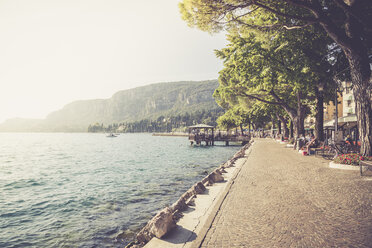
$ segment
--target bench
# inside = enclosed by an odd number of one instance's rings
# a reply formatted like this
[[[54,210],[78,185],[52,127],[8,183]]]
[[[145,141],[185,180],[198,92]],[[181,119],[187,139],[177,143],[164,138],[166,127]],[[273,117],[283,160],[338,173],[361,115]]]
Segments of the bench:
[[[365,167],[365,171],[370,170],[372,171],[372,161],[361,161],[359,162],[360,168],[360,173],[362,177],[363,175],[363,167]]]

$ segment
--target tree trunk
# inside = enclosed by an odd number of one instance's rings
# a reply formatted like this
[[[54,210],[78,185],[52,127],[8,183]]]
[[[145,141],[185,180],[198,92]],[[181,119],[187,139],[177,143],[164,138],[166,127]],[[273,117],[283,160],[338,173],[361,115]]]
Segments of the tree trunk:
[[[282,122],[280,123],[283,123],[284,134],[282,135],[287,138],[289,137],[289,130],[287,126],[287,122],[286,118],[283,118],[285,117],[279,115],[278,113],[277,115],[278,119]]]
[[[305,113],[305,109],[301,102],[302,97],[302,93],[301,91],[297,91],[297,121],[296,119],[297,125],[297,133],[296,138],[300,137],[302,134],[304,137],[305,133],[304,125]]]
[[[298,130],[299,126],[299,118],[296,116],[293,118],[292,119],[293,127],[292,125],[293,133],[293,137],[295,140],[300,137],[299,128]]]
[[[372,156],[372,120],[371,97],[371,82],[367,79],[363,79],[362,75],[356,71],[351,73],[353,80],[353,92],[355,100],[356,108],[357,123],[359,135],[361,146],[360,153],[365,156]],[[354,81],[358,81],[357,80],[361,83],[357,84],[354,84]]]
[[[290,120],[290,137],[291,139],[294,138],[294,133],[293,122],[294,121]]]
[[[285,110],[290,117],[294,125],[293,124],[294,134],[294,138],[298,138],[300,135],[305,133],[304,130],[305,108],[302,104],[301,99],[302,101],[302,93],[301,91],[297,91],[297,105],[296,109],[293,108],[284,102],[272,91],[271,94],[274,98],[276,101],[281,102],[280,106]]]
[[[278,122],[277,126],[278,124],[278,135],[281,135],[282,133],[281,125],[281,121],[279,118]]]
[[[353,50],[342,47],[345,54],[348,60],[350,67],[350,71],[353,87],[353,92],[355,100],[356,108],[357,123],[358,129],[361,145],[360,153],[365,156],[372,156],[372,118],[371,95],[372,86],[371,79],[371,71],[367,53],[363,47],[364,46],[356,47]]]
[[[325,18],[320,24],[328,34],[341,48],[345,54],[350,66],[350,71],[353,87],[353,92],[355,100],[356,108],[357,123],[361,145],[360,154],[367,156],[372,156],[372,124],[371,89],[372,89],[371,82],[371,70],[369,58],[368,46],[365,46],[366,42],[360,34],[362,32],[367,32],[362,30],[359,21],[355,19],[355,16],[351,15],[347,12],[345,12],[346,19],[344,27],[345,27],[345,33],[340,34],[336,28]],[[353,1],[352,5],[354,9],[358,7],[357,4],[363,1]]]
[[[244,134],[243,131],[243,124],[240,124],[241,134],[243,135]]]
[[[315,138],[320,141],[323,141],[324,139],[324,132],[323,128],[324,116],[324,110],[323,105],[324,99],[323,94],[321,91],[320,93],[317,87],[315,89],[315,94],[317,99],[316,102],[316,109],[315,132]]]

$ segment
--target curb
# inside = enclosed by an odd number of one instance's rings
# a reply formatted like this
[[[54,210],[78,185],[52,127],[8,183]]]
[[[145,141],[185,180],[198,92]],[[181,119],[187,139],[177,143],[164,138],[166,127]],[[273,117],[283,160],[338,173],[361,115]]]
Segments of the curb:
[[[334,163],[332,160],[329,164],[329,167],[332,168],[336,169],[351,170],[360,170],[360,166],[356,165],[350,165],[344,164]]]
[[[210,228],[218,213],[224,201],[228,195],[230,191],[231,188],[244,165],[243,163],[242,166],[236,170],[230,181],[218,199],[209,216],[205,222],[204,226],[203,226],[198,234],[197,238],[194,240],[190,246],[190,248],[199,248],[204,241],[205,238],[207,233],[210,229]],[[252,143],[249,148],[248,147],[247,154],[245,155],[246,161],[249,155],[250,155],[253,142]]]

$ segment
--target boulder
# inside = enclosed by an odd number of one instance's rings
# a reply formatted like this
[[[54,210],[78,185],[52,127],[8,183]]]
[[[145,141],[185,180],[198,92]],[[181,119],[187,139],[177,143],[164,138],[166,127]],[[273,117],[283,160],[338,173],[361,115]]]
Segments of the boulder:
[[[195,197],[197,196],[194,195],[190,197],[186,202],[187,205],[190,206],[195,206]]]
[[[167,207],[162,210],[155,215],[139,233],[137,234],[136,238],[139,243],[146,243],[150,241],[153,237],[161,238],[162,237],[172,229],[176,226],[176,225],[173,219],[173,215],[171,210]]]
[[[181,196],[170,208],[172,212],[175,212],[176,210],[181,211],[187,209],[186,199]]]
[[[192,187],[192,189],[195,194],[199,194],[203,193],[206,189],[203,183],[201,182],[199,182],[195,184]]]
[[[212,183],[215,182],[220,182],[224,181],[224,179],[221,173],[217,170],[214,171],[208,175],[208,177]]]
[[[204,186],[209,184],[209,180],[208,176],[207,176],[203,178],[201,182]]]

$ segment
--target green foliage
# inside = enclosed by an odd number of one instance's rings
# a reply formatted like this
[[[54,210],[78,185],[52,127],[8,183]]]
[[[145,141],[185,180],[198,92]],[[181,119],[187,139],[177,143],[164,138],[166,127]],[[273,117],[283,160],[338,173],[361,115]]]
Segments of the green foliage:
[[[284,107],[294,123],[295,128],[301,130],[300,125],[303,120],[302,104],[309,105],[314,96],[308,93],[314,92],[313,88],[319,83],[325,83],[325,89],[333,88],[331,76],[340,79],[351,79],[356,103],[358,107],[357,116],[363,154],[372,154],[372,127],[370,123],[372,112],[370,95],[365,93],[371,90],[371,65],[372,43],[372,5],[370,0],[347,1],[286,0],[279,1],[265,0],[250,1],[242,0],[183,0],[179,5],[182,17],[189,25],[210,32],[214,32],[224,29],[228,30],[231,36],[239,37],[244,40],[253,36],[261,51],[253,46],[241,51],[236,51],[236,47],[241,48],[245,46],[237,43],[231,38],[230,43],[239,45],[229,47],[227,51],[218,51],[216,55],[224,60],[225,67],[220,79],[222,89],[218,89],[218,101],[224,106],[236,100],[229,94],[235,91],[237,96],[248,95],[254,98],[256,93],[267,102],[272,102],[271,96]],[[283,104],[284,100],[298,106],[297,111],[291,106]],[[262,94],[272,92],[273,88],[277,92],[276,97],[272,94]],[[228,85],[234,85],[233,89],[224,89]],[[245,84],[249,89],[239,86]],[[298,99],[293,100],[295,93]],[[246,56],[252,60],[245,60]],[[329,44],[325,46],[323,41]]]
[[[224,129],[229,130],[235,127],[239,126],[240,122],[239,118],[236,116],[230,111],[229,111],[224,114],[225,115],[220,116],[217,120],[218,126],[220,129]]]
[[[208,110],[200,110],[190,113],[187,112],[182,114],[173,115],[165,116],[161,115],[156,118],[152,119],[143,119],[138,121],[128,122],[114,123],[107,126],[101,125],[97,123],[88,127],[88,132],[121,132],[125,133],[138,132],[171,132],[175,130],[184,131],[188,125],[189,126],[202,123],[207,125],[216,126],[217,122],[216,121],[218,117],[223,114],[223,109],[210,109]]]
[[[332,97],[334,91],[332,81],[332,64],[328,63],[329,46],[332,42],[321,29],[316,31],[317,27],[310,27],[289,32],[270,32],[263,35],[258,32],[253,32],[251,28],[241,27],[238,33],[235,29],[229,32],[228,38],[229,42],[228,47],[216,51],[216,56],[223,60],[224,67],[220,74],[219,80],[220,84],[214,94],[217,103],[226,110],[239,106],[245,109],[250,114],[250,120],[258,126],[263,127],[267,123],[277,119],[277,112],[282,116],[289,115],[292,119],[299,118],[298,125],[303,125],[303,116],[309,113],[310,107],[315,105],[315,89],[321,81],[325,90],[324,94],[326,101]],[[300,126],[296,126],[294,131],[301,130]],[[257,100],[262,103],[255,103]],[[276,24],[267,22],[266,24]]]

